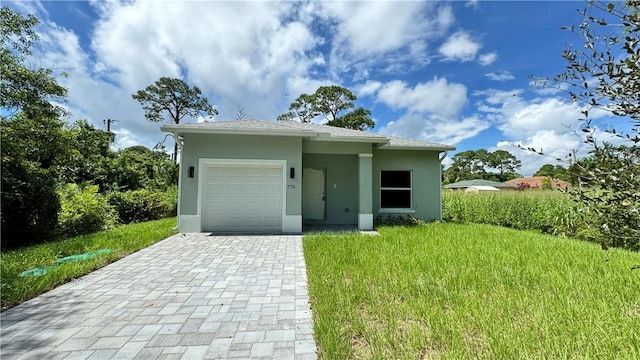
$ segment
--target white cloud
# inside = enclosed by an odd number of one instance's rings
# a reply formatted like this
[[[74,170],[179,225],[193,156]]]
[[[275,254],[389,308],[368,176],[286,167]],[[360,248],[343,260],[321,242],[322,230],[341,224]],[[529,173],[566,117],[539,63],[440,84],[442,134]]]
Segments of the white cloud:
[[[90,57],[81,47],[79,39],[76,34],[53,23],[43,20],[39,29],[40,40],[38,44],[37,62],[43,67],[53,69],[55,73],[65,71],[69,77],[59,77],[57,81],[68,89],[67,103],[63,105],[71,114],[69,122],[84,119],[97,128],[104,128],[103,120],[108,118],[118,120],[113,127],[116,137],[116,146],[123,146],[142,145],[152,147],[161,135],[158,124],[154,124],[145,120],[140,106],[131,99],[130,93],[112,83],[103,81],[98,75],[92,72]]]
[[[368,81],[364,84],[357,87],[356,90],[357,94],[361,97],[372,95],[374,95],[383,85],[381,82],[377,81],[369,80],[371,81]]]
[[[456,144],[466,139],[472,138],[491,125],[487,122],[475,116],[464,118],[459,120],[451,118],[442,118],[437,116],[414,113],[410,113],[405,115],[398,119],[389,123],[384,127],[379,130],[380,133],[390,135],[417,139],[439,143],[448,144]]]
[[[515,137],[524,135],[531,136],[539,131],[548,130],[553,130],[561,133],[565,132],[579,124],[580,107],[573,103],[567,103],[555,98],[549,98],[533,103],[526,103],[520,102],[510,108],[504,107],[503,114],[504,118],[499,128],[508,136]]]
[[[524,91],[521,89],[505,90],[487,89],[489,90],[475,91],[473,93],[474,96],[485,96],[485,102],[491,105],[501,105],[501,104],[517,102],[519,103],[523,101],[521,97]]]
[[[497,148],[508,151],[515,155],[522,162],[522,168],[518,171],[525,176],[531,176],[543,165],[549,163],[556,165],[559,164],[567,167],[568,156],[575,151],[580,156],[586,155],[586,150],[582,142],[578,137],[571,133],[559,133],[554,130],[541,130],[530,136],[517,141],[502,141],[497,143]],[[543,152],[543,155],[526,149],[532,148],[539,152]]]
[[[9,0],[5,2],[12,4],[10,6],[14,7],[24,14],[39,14],[48,15],[48,13],[40,1],[31,1]]]
[[[473,61],[481,48],[481,44],[473,40],[470,34],[464,31],[458,31],[450,36],[439,49],[440,54],[444,56],[446,60],[456,60],[464,62]]]
[[[493,81],[504,81],[513,80],[516,78],[508,71],[502,71],[498,73],[493,72],[485,74],[486,77]]]
[[[330,17],[337,19],[338,23],[335,42],[347,45],[353,53],[361,54],[365,56],[386,52],[400,48],[420,38],[429,25],[418,21],[423,19],[425,7],[433,8],[431,5],[418,2],[409,2],[400,4],[386,1],[375,1],[371,2],[323,2],[322,5]],[[384,26],[374,26],[374,24],[384,24]]]
[[[442,32],[448,29],[455,21],[455,17],[453,11],[451,7],[446,5],[447,6],[442,6],[438,8],[435,18],[434,25],[435,23],[434,29],[435,28],[437,32]]]
[[[493,150],[501,148],[511,152],[521,160],[523,165],[520,172],[526,176],[530,176],[545,163],[558,163],[555,159],[567,160],[567,155],[575,152],[578,157],[586,156],[589,148],[577,132],[582,125],[580,110],[584,109],[576,103],[568,102],[556,97],[525,99],[522,90],[515,89],[510,91],[496,90],[488,90],[480,92],[474,92],[474,96],[485,96],[485,100],[478,104],[478,110],[486,114],[486,119],[491,121],[503,134],[506,140],[498,142]],[[596,138],[600,141],[615,141],[611,135],[596,129]],[[608,113],[601,111],[592,113],[595,122],[597,123]],[[539,155],[534,152],[520,149],[518,145],[524,148],[532,148],[545,154]],[[566,162],[560,164],[567,166]]]
[[[419,67],[430,63],[426,53],[427,43],[444,34],[455,20],[451,7],[433,2],[356,1],[336,2],[318,2],[317,16],[334,25],[330,65],[335,75],[353,70],[356,78],[366,78],[372,67],[380,68],[380,62],[387,64],[381,68],[392,72],[403,71],[407,67]]]
[[[409,112],[427,112],[444,117],[456,116],[467,101],[466,92],[468,91],[464,85],[457,83],[450,83],[444,78],[436,78],[432,80],[424,83],[419,83],[412,88],[407,83],[397,80],[386,83],[378,90],[377,101],[385,104],[393,108],[400,108],[405,109]]]
[[[483,66],[487,66],[493,63],[497,60],[497,54],[494,52],[489,53],[483,54],[478,57],[478,62]]]
[[[112,5],[104,8],[102,18],[96,23],[92,46],[101,61],[98,68],[106,70],[105,76],[110,76],[125,89],[132,91],[143,88],[162,76],[183,77],[211,95],[209,100],[218,104],[221,118],[232,118],[239,104],[253,117],[273,118],[280,111],[282,104],[289,100],[281,95],[291,93],[290,87],[308,77],[309,69],[325,61],[312,48],[323,41],[312,34],[307,24],[295,20],[298,11],[307,9],[288,2],[137,2]]]
[[[127,148],[132,146],[136,146],[140,144],[139,139],[132,133],[128,130],[124,129],[112,131],[116,134],[115,141],[112,145],[112,148],[119,150]],[[171,144],[165,143],[165,147],[168,148],[172,147],[173,142],[170,139]],[[152,149],[156,144],[150,144],[146,146]]]
[[[432,80],[411,86],[405,82],[396,80],[383,83],[371,81],[364,84],[360,92],[376,97],[376,102],[382,103],[394,109],[400,109],[405,112],[398,119],[389,122],[379,130],[380,133],[447,144],[454,144],[477,135],[481,131],[489,127],[489,123],[475,116],[458,119],[457,117],[467,100],[466,94],[467,90],[464,85],[456,83],[449,83],[446,79],[437,77]]]

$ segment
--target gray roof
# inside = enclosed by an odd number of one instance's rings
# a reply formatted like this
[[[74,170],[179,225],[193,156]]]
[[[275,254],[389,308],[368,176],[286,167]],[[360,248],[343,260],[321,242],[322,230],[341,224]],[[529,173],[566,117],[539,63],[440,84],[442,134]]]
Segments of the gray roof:
[[[416,149],[428,147],[436,149],[441,149],[441,151],[455,150],[455,147],[438,143],[428,142],[418,140],[386,135],[388,136],[384,136],[389,139],[389,143],[383,147],[386,148],[396,148],[401,149],[414,148]]]
[[[498,188],[515,188],[517,187],[509,183],[497,182],[488,180],[478,179],[472,180],[467,180],[449,184],[445,185],[444,188],[448,188],[452,189],[457,188],[467,188],[473,186],[490,186]]]
[[[161,127],[162,131],[179,134],[192,133],[231,134],[286,136],[299,136],[313,138],[317,140],[336,141],[346,141],[367,142],[375,144],[385,149],[428,149],[442,151],[455,150],[453,146],[378,134],[368,132],[310,123],[302,123],[291,121],[267,121],[253,119],[249,120],[221,121],[196,123],[190,123],[175,125],[166,125]]]
[[[162,130],[166,131],[174,129],[183,130],[186,132],[191,132],[190,130],[250,130],[274,131],[283,130],[290,130],[293,128],[286,122],[281,121],[273,122],[252,119],[250,120],[224,121],[218,121],[194,123],[187,123],[176,125],[168,125],[162,126]]]

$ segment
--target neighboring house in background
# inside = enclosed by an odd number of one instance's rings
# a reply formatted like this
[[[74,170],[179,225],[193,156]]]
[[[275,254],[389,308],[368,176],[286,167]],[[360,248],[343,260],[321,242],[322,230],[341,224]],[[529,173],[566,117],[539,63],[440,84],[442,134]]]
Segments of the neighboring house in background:
[[[495,187],[491,186],[474,185],[467,188],[463,191],[466,193],[496,192],[500,191],[501,190]]]
[[[473,186],[485,186],[492,187],[496,188],[500,190],[515,190],[516,186],[507,182],[497,182],[488,180],[478,179],[472,180],[467,180],[454,183],[448,184],[444,186],[445,189],[456,190],[463,190]]]
[[[178,211],[180,232],[285,233],[301,233],[304,224],[323,225],[357,225],[360,230],[373,229],[373,219],[378,216],[408,214],[424,220],[442,219],[441,184],[441,153],[456,149],[451,146],[315,124],[279,121],[240,120],[232,121],[197,123],[163,126],[162,131],[172,133],[179,143],[181,148]]]
[[[545,181],[549,189],[558,190],[566,190],[571,187],[570,183],[562,180],[556,179],[552,179],[546,176],[537,176],[533,177],[526,177],[513,179],[506,182],[522,188],[524,184],[529,189],[545,189]]]

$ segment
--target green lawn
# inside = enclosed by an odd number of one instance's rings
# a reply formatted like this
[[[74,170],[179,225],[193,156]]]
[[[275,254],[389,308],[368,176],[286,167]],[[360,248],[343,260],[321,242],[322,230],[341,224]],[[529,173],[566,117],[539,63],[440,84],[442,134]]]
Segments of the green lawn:
[[[176,217],[136,224],[123,225],[108,231],[28,247],[0,254],[1,305],[3,310],[18,304],[114,261],[159,241],[175,233]],[[112,253],[96,257],[92,259],[78,262],[68,262],[53,267],[45,274],[41,276],[19,277],[21,272],[35,268],[53,266],[56,260],[68,256],[87,253],[100,249],[112,249]]]
[[[466,358],[511,359],[547,358],[640,359],[640,270],[630,270],[640,262],[640,253],[611,249],[608,262],[600,245],[487,225],[466,225],[446,223],[407,228],[381,228],[375,237],[353,234],[305,236],[303,243],[308,272],[315,333],[321,359],[453,359]]]

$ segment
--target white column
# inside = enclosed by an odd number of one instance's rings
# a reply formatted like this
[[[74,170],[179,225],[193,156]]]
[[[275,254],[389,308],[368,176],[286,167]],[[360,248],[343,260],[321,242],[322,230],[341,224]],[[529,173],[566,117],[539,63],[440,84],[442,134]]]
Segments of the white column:
[[[361,230],[373,230],[373,216],[372,197],[373,193],[372,176],[372,162],[373,154],[358,154],[359,162],[359,199],[358,222],[358,228]]]

